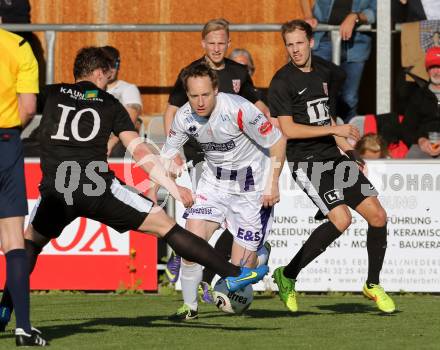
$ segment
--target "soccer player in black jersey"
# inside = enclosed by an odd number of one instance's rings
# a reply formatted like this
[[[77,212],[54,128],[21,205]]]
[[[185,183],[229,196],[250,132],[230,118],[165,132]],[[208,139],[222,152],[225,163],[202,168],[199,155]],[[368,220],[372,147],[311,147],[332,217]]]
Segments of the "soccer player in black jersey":
[[[259,98],[249,73],[245,66],[225,57],[227,51],[230,45],[229,30],[229,22],[224,19],[221,18],[208,21],[203,28],[201,45],[205,52],[203,57],[189,64],[194,65],[204,61],[217,72],[219,81],[219,92],[238,94],[255,104],[268,118],[269,114],[269,109]],[[183,84],[181,80],[182,69],[178,76],[169,98],[167,108],[164,116],[165,132],[168,134],[170,127],[178,108],[184,105],[188,100]],[[204,160],[202,155],[199,161]]]
[[[150,200],[119,181],[108,167],[107,158],[107,142],[112,132],[118,137],[137,162],[149,175],[151,179],[164,187],[187,207],[193,204],[192,193],[189,189],[176,185],[172,178],[167,176],[160,157],[153,154],[145,143],[140,139],[126,110],[118,100],[105,91],[110,75],[111,63],[102,48],[88,47],[80,50],[75,59],[74,68],[75,83],[71,84],[62,83],[48,86],[44,98],[44,108],[40,127],[41,147],[41,166],[43,177],[40,186],[40,197],[30,217],[30,224],[25,232],[26,247],[31,273],[43,247],[53,238],[57,238],[68,224],[78,217],[82,216],[99,221],[122,233],[133,229],[145,233],[153,232],[163,239],[177,252],[186,259],[200,263],[226,278],[229,290],[236,290],[250,283],[254,283],[261,279],[268,270],[267,265],[256,269],[241,268],[229,263],[204,240],[182,228],[159,207]],[[0,306],[12,308],[12,302],[5,296]]]
[[[379,284],[379,276],[385,255],[387,238],[387,215],[377,198],[377,193],[373,186],[358,168],[363,168],[363,163],[345,138],[359,140],[359,131],[351,125],[336,125],[334,121],[334,100],[343,77],[340,68],[311,54],[313,45],[312,30],[309,24],[301,20],[293,20],[282,25],[282,35],[290,61],[277,72],[271,82],[269,90],[269,104],[272,116],[278,118],[281,129],[288,139],[286,155],[292,170],[293,178],[326,217],[328,221],[315,229],[299,251],[287,266],[277,268],[273,275],[275,282],[278,286],[281,298],[291,312],[297,311],[295,283],[298,273],[319,255],[351,225],[351,216],[348,206],[355,210],[368,222],[367,247],[369,264],[367,279],[362,292],[369,298],[375,300],[380,311],[389,313],[395,310],[395,304]],[[346,154],[341,155],[340,149]]]
[[[215,70],[218,76],[219,84],[218,88],[219,92],[236,94],[240,95],[253,103],[270,119],[270,115],[268,107],[260,99],[248,71],[245,66],[225,57],[227,51],[230,45],[229,30],[229,23],[225,19],[219,18],[208,21],[205,25],[202,31],[202,40],[201,45],[205,52],[203,57],[191,63],[189,66],[196,65],[201,62],[207,62],[211,68]],[[164,128],[167,135],[168,135],[174,117],[178,109],[186,103],[188,99],[181,77],[183,70],[179,74],[168,100],[168,104],[164,116]],[[184,146],[184,152],[187,162],[191,161],[195,168],[193,171],[198,173],[201,165],[204,160],[204,153],[198,143],[192,137]],[[216,249],[228,259],[230,258],[233,238],[229,231],[225,230],[216,243]],[[172,253],[167,265],[166,273],[171,282],[176,282],[179,276],[181,258]],[[209,284],[214,276],[212,272],[205,268],[202,285],[204,293],[202,297],[204,301],[208,302],[212,301],[208,290]]]

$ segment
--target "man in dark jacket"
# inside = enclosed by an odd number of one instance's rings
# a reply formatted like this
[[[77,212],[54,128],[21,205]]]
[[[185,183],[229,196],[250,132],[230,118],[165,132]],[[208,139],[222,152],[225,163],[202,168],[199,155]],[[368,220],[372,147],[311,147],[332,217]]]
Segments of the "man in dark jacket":
[[[429,84],[425,87],[420,88],[412,97],[408,104],[405,114],[405,118],[402,124],[402,137],[404,141],[410,149],[406,158],[418,159],[423,158],[437,158],[440,154],[440,47],[433,47],[427,50],[425,58],[425,64],[430,80]]]

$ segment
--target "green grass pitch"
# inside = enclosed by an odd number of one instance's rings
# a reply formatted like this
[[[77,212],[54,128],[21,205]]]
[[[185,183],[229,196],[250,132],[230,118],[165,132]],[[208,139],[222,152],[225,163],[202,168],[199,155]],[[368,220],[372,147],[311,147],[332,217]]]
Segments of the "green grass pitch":
[[[399,311],[392,315],[382,315],[376,309],[374,304],[359,295],[300,295],[299,300],[300,312],[290,315],[284,308],[278,297],[257,297],[245,316],[233,316],[222,313],[212,305],[200,304],[200,319],[181,323],[168,322],[167,317],[181,305],[181,296],[96,294],[50,294],[32,294],[32,323],[42,330],[54,349],[207,349],[237,349],[241,350],[262,349],[367,349],[371,350],[380,349],[440,349],[440,297],[419,295],[393,295]],[[16,322],[12,321],[6,332],[0,335],[0,349],[15,349],[15,341],[11,330]]]

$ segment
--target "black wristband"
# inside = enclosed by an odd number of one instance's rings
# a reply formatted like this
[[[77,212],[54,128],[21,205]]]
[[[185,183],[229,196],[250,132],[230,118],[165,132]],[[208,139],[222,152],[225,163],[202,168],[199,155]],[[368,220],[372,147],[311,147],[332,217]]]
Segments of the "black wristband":
[[[357,163],[362,166],[364,166],[365,165],[365,161],[364,161],[356,150],[350,150],[345,152],[349,159]]]

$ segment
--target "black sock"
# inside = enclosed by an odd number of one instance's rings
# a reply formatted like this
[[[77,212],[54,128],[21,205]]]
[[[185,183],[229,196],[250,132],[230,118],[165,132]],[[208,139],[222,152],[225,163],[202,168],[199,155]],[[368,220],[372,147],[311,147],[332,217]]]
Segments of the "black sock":
[[[227,228],[220,236],[216,242],[214,247],[217,252],[223,256],[226,261],[229,261],[231,257],[231,253],[233,241],[233,236]],[[206,267],[203,271],[202,281],[206,282],[210,285],[216,273]]]
[[[29,267],[29,276],[33,272],[38,256],[41,252],[42,248],[38,246],[35,242],[25,239],[25,243],[26,253],[28,257]],[[12,313],[13,308],[13,304],[10,292],[5,282],[4,290],[0,304],[1,307],[8,307]]]
[[[6,282],[11,295],[15,311],[16,321],[16,328],[22,328],[26,333],[30,334],[31,330],[29,315],[30,302],[29,299],[29,264],[25,249],[14,249],[5,254],[6,258],[7,279]]]
[[[326,248],[342,234],[331,221],[330,221],[317,227],[312,233],[308,239],[288,265],[284,269],[284,275],[289,278],[296,279],[300,271],[318,256],[325,251]]]
[[[379,284],[379,277],[382,267],[384,259],[387,246],[387,229],[386,225],[382,227],[374,227],[369,225],[367,233],[367,241],[368,263],[368,272],[367,285],[374,284]]]
[[[222,277],[233,276],[238,276],[240,273],[240,268],[226,261],[208,242],[186,230],[177,224],[163,237],[166,241],[177,254],[187,260],[198,263],[214,271],[214,272]]]

